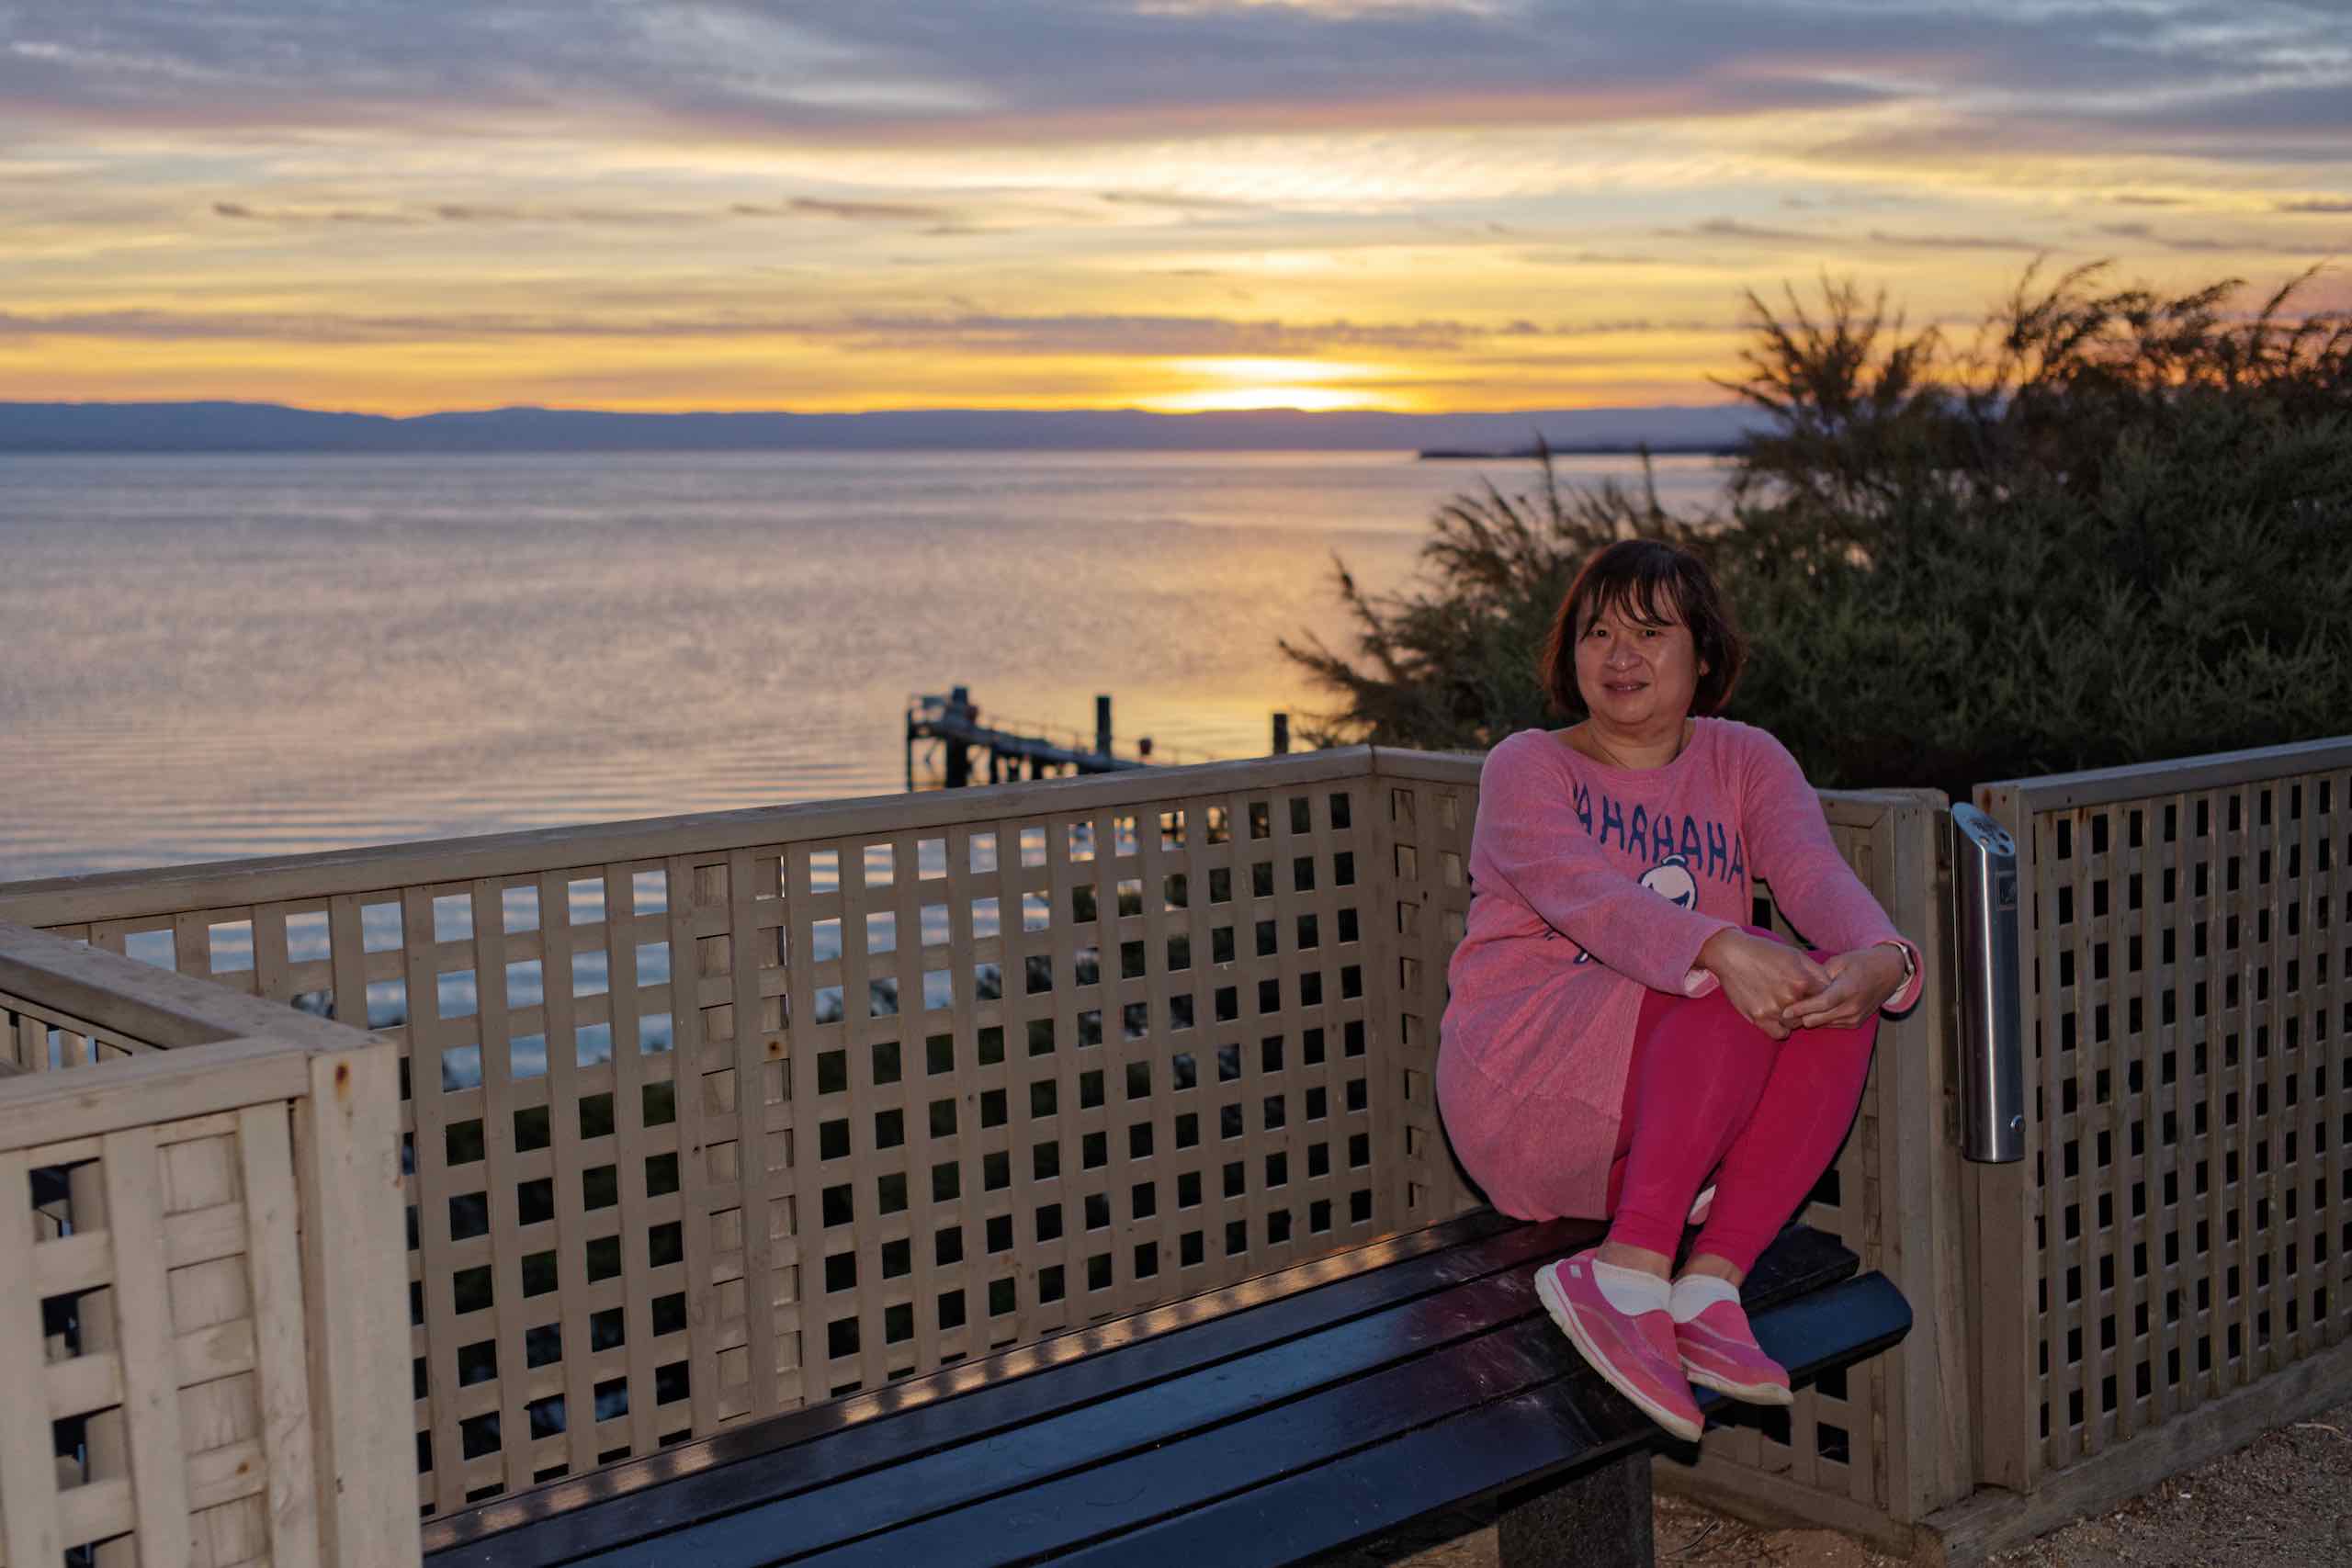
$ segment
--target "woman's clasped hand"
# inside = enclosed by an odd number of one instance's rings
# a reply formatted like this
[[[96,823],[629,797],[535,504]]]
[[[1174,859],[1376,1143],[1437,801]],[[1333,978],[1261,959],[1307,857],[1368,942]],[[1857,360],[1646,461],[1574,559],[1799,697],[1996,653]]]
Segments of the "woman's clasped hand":
[[[1781,1020],[1794,1029],[1851,1028],[1873,1018],[1907,982],[1908,975],[1902,953],[1892,945],[1879,944],[1826,957],[1818,964],[1830,981],[1826,987],[1784,1010]]]
[[[1905,974],[1901,954],[1893,947],[1876,946],[1819,958],[1746,930],[1725,929],[1709,939],[1699,953],[1699,965],[1713,975],[1736,1010],[1774,1041],[1784,1040],[1794,1031],[1819,1028],[1851,1028],[1871,1017],[1905,985]]]
[[[1700,965],[1714,976],[1735,1010],[1774,1041],[1786,1039],[1792,1029],[1788,1014],[1830,987],[1832,978],[1823,964],[1791,946],[1739,930],[1727,928],[1713,935],[1700,950]]]

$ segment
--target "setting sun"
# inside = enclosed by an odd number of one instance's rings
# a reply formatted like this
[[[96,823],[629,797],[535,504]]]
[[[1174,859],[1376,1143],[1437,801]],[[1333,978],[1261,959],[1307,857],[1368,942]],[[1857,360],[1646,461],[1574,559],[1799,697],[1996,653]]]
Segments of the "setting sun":
[[[1381,394],[1376,389],[1333,386],[1327,383],[1373,380],[1393,373],[1387,367],[1301,359],[1238,357],[1175,360],[1164,367],[1174,381],[1193,384],[1187,389],[1149,395],[1137,400],[1137,406],[1166,412],[1193,412],[1273,408],[1324,412],[1350,409],[1403,409],[1407,404]]]

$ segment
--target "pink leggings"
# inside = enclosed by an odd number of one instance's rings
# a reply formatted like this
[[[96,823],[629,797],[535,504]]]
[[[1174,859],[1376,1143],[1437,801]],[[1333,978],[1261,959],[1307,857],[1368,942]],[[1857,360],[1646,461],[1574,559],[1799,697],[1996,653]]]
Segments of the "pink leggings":
[[[1692,1252],[1715,1254],[1746,1272],[1815,1185],[1846,1136],[1860,1100],[1875,1038],[1876,1019],[1850,1028],[1799,1030],[1777,1043],[1739,1014],[1720,988],[1699,999],[1650,991],[1637,1021],[1607,1201],[1611,1241],[1673,1256],[1679,1247],[1690,1207],[1712,1171],[1718,1193]]]

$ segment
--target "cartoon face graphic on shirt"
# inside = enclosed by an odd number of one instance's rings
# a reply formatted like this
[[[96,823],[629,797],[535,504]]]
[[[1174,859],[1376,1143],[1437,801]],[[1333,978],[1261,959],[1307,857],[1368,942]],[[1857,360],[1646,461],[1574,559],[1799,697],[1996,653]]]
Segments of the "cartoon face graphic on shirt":
[[[1682,908],[1694,908],[1698,901],[1697,883],[1683,856],[1677,854],[1668,857],[1648,870],[1639,879],[1641,885]],[[1582,951],[1575,961],[1579,964],[1592,962],[1592,954]]]
[[[1641,884],[1682,908],[1695,908],[1698,899],[1698,886],[1683,857],[1678,854],[1665,860],[1643,874]]]

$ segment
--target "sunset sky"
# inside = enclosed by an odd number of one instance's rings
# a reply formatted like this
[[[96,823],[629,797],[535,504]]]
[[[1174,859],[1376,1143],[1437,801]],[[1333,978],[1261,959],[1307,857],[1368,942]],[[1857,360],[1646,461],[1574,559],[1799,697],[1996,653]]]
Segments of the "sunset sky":
[[[2312,264],[2352,257],[2352,7],[2254,0],[1728,0],[1541,5],[1528,0],[0,0],[0,400],[248,399],[390,413],[523,403],[638,410],[1295,406],[1444,411],[1713,401],[1740,345],[1740,293],[1850,274],[1929,320],[1973,321],[2041,254],[2052,267],[2113,257],[2120,279],[2178,285],[2243,275],[2266,289]],[[2332,270],[2308,299],[2352,306],[2352,276]]]

